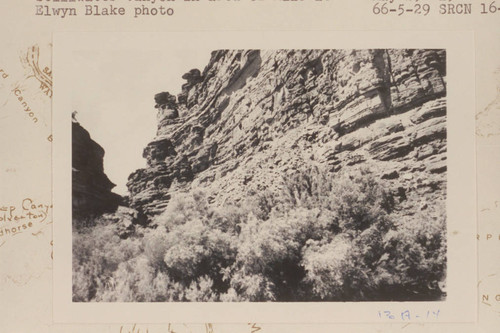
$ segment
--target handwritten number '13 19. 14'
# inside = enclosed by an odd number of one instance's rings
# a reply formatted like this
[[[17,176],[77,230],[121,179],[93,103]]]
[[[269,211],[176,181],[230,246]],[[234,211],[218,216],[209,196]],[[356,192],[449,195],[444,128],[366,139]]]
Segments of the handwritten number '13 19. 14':
[[[428,311],[422,315],[418,314],[411,314],[410,310],[406,310],[399,313],[399,316],[403,321],[407,320],[418,319],[438,319],[440,311],[441,310],[433,311]],[[387,319],[394,320],[397,318],[397,314],[387,310],[385,311],[378,311],[379,318],[383,318]]]

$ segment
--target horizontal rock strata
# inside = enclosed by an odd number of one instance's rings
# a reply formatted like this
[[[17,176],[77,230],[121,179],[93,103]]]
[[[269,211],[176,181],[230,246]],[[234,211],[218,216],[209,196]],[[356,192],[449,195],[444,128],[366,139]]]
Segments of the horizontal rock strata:
[[[131,206],[151,217],[162,212],[176,192],[201,187],[207,192],[212,203],[217,205],[242,200],[248,193],[275,190],[280,186],[283,178],[306,166],[320,166],[335,173],[366,165],[391,188],[400,200],[403,214],[414,214],[417,209],[426,209],[422,202],[442,202],[446,192],[446,55],[444,50],[376,50],[215,50],[203,72],[195,69],[182,76],[187,81],[178,97],[166,92],[155,95],[158,124],[156,137],[143,151],[148,166],[131,174],[128,181]]]

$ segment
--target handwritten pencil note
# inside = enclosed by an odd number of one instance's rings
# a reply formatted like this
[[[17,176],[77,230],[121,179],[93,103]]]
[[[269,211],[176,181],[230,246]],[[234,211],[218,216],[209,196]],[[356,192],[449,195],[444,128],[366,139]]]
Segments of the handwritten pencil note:
[[[424,321],[439,320],[440,309],[435,310],[419,311],[410,310],[406,309],[401,311],[387,310],[380,310],[377,314],[379,319],[387,319],[397,321]]]

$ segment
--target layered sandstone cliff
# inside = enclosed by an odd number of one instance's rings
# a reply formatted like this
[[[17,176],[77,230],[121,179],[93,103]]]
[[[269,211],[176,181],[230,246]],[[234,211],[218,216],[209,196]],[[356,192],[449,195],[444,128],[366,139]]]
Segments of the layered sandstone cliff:
[[[130,206],[151,217],[162,212],[176,192],[201,187],[206,191],[212,204],[220,205],[241,200],[249,193],[277,189],[285,177],[306,166],[320,166],[333,174],[362,166],[368,167],[386,183],[400,201],[403,214],[414,214],[416,210],[428,209],[428,203],[444,202],[446,190],[446,55],[444,50],[220,50],[214,52],[202,73],[195,69],[182,76],[187,81],[178,97],[166,92],[155,95],[158,124],[156,137],[144,150],[143,156],[147,161],[147,167],[136,171],[129,176]],[[111,185],[103,179],[104,188]]]

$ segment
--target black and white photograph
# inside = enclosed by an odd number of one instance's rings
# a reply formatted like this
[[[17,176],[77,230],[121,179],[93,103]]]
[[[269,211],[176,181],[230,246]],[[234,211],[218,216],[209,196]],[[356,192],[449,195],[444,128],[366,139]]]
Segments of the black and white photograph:
[[[304,302],[445,301],[447,294],[447,65],[445,49],[216,49],[200,52],[177,52],[157,67],[154,55],[134,54],[142,72],[134,73],[134,63],[117,60],[116,54],[106,55],[81,54],[77,64],[97,81],[104,80],[96,87],[80,81],[71,111],[72,161],[72,302]],[[143,73],[149,59],[152,69]],[[99,56],[99,67],[90,60]]]

